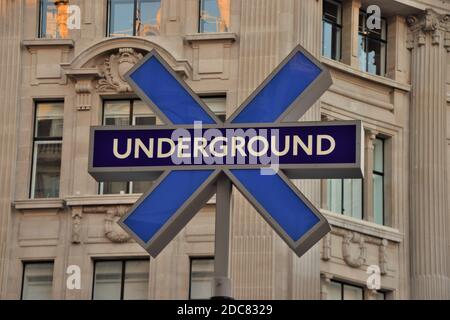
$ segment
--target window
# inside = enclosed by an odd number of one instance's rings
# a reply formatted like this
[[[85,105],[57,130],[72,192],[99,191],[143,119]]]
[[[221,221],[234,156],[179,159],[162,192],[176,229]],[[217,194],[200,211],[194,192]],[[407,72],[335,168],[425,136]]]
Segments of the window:
[[[202,96],[201,98],[205,103],[218,117],[220,119],[223,121],[227,120],[226,119],[226,96],[224,95],[215,95],[211,96]]]
[[[35,113],[34,136],[31,185],[30,198],[54,198],[59,197],[59,189],[61,165],[62,140],[63,130],[63,116],[64,102],[40,102],[36,104]]]
[[[331,280],[327,286],[327,300],[364,300],[364,289],[361,287],[353,285],[342,283],[337,281]]]
[[[22,285],[21,300],[48,300],[52,299],[53,273],[53,262],[24,262],[23,267],[23,274]]]
[[[384,140],[378,138],[374,140],[373,163],[373,202],[374,222],[381,225],[385,224],[384,211]]]
[[[387,32],[386,21],[384,18],[380,20],[381,29],[369,29],[367,26],[367,21],[370,16],[361,11],[359,17],[359,61],[361,70],[374,74],[384,76],[386,67],[386,58]]]
[[[230,0],[200,0],[199,25],[199,33],[218,32],[228,32],[230,24]]]
[[[94,268],[94,278],[92,300],[141,300],[148,299],[149,265],[149,259],[141,260],[122,260],[96,261]]]
[[[129,125],[156,125],[156,117],[147,105],[141,101],[136,99],[128,99],[126,100],[105,100],[103,107],[103,125],[112,125],[116,126]],[[141,193],[146,192],[153,182],[149,181],[134,181],[128,182],[100,182],[99,194],[124,194]]]
[[[323,0],[323,27],[322,50],[322,55],[330,59],[337,60],[339,61],[341,58],[341,43],[342,39],[341,35],[342,25],[342,7],[340,2],[329,0]]]
[[[362,210],[362,179],[329,179],[327,182],[327,199],[328,209],[331,211],[359,219],[363,219]]]
[[[161,14],[161,0],[109,0],[108,11],[109,20],[108,27],[108,36],[114,37],[123,36],[145,36],[160,35]]]
[[[54,39],[59,38],[68,38],[69,34],[68,29],[68,10],[69,0],[40,0],[39,17],[39,37],[44,38],[50,38]]]
[[[189,299],[210,299],[213,294],[214,265],[214,258],[208,257],[210,258],[191,258],[190,273],[190,284]]]

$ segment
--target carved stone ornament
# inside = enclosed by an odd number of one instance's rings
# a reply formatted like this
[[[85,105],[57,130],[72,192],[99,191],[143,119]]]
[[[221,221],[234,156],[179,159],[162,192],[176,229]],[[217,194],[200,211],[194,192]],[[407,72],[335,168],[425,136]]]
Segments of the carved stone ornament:
[[[81,229],[82,211],[80,210],[73,210],[72,213],[72,228],[71,241],[73,244],[77,244],[81,243]]]
[[[342,244],[342,248],[343,258],[347,265],[354,268],[358,268],[362,266],[366,260],[366,247],[364,238],[361,234],[354,232],[346,232],[345,236],[344,236]],[[359,248],[358,253],[355,254],[351,248],[351,243],[357,244]]]
[[[100,68],[101,77],[98,82],[96,89],[100,92],[107,92],[114,91],[119,93],[132,92],[131,88],[124,78],[125,75],[137,62],[143,58],[142,54],[137,52],[132,48],[120,48],[117,53],[112,54],[107,58],[105,59],[104,63]]]
[[[127,207],[123,206],[118,206],[116,207],[112,207],[107,210],[107,214],[105,220],[105,236],[111,241],[115,243],[123,243],[129,241],[131,237],[116,223],[127,211]]]
[[[427,33],[430,33],[432,37],[432,45],[438,45],[445,39],[444,46],[448,48],[449,44],[447,40],[449,38],[450,28],[450,16],[438,14],[438,13],[431,9],[426,9],[423,14],[417,15],[412,15],[407,17],[406,21],[409,27],[409,32],[407,42],[408,49],[414,49],[414,43],[418,46],[425,45]]]

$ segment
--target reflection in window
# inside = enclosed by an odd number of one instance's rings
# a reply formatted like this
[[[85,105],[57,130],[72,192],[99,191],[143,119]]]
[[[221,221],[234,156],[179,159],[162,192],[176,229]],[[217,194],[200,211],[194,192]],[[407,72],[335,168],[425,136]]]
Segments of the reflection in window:
[[[156,124],[156,117],[151,110],[150,107],[141,101],[136,99],[126,99],[124,100],[105,100],[103,110],[103,125],[121,126],[136,125],[150,126]],[[99,194],[122,194],[143,193],[147,191],[153,183],[150,181],[123,181],[118,182],[101,182],[99,186]]]
[[[32,173],[30,198],[54,198],[59,197],[59,192],[62,146],[63,122],[63,112],[64,104],[61,102],[40,102],[36,104],[33,152]]]
[[[28,263],[24,263],[23,276],[22,290],[21,297],[22,300],[48,300],[52,299],[53,273],[53,262],[32,262]]]
[[[200,0],[199,30],[200,33],[217,32],[228,32],[230,25],[230,0]]]
[[[323,27],[322,50],[322,55],[330,59],[336,60],[340,60],[341,56],[341,40],[342,18],[342,10],[341,3],[336,1],[328,0],[323,0]]]
[[[381,19],[380,23],[381,29],[369,29],[367,26],[367,22],[369,15],[361,11],[359,17],[359,36],[358,40],[359,44],[359,61],[361,70],[374,74],[384,76],[386,69],[386,57],[387,35],[386,19]]]
[[[374,215],[374,222],[381,225],[385,224],[384,209],[384,140],[378,138],[374,140],[373,167],[373,201],[374,209],[373,207]]]
[[[39,37],[44,38],[68,38],[69,34],[68,29],[68,10],[69,0],[40,0],[40,11],[39,9],[40,22]]]
[[[102,261],[96,261],[95,266],[93,292],[92,296],[93,300],[143,300],[148,298],[149,265],[149,261],[147,259],[143,260],[124,260]]]
[[[213,294],[214,261],[214,258],[191,258],[190,283],[190,290],[189,295],[190,299],[210,299]]]
[[[161,0],[109,0],[109,14],[108,35],[112,37],[123,36],[146,36],[159,35],[160,33],[161,17]]]
[[[359,219],[363,219],[362,210],[362,179],[327,179],[327,204],[330,211]]]

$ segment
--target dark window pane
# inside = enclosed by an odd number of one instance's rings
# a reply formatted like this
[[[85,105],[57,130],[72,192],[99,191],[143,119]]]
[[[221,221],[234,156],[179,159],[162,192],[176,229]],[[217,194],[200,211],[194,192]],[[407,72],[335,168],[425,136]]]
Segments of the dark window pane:
[[[374,74],[381,75],[385,75],[385,56],[386,58],[385,52],[386,48],[385,44],[377,40],[373,40],[369,38],[367,41],[366,55],[367,63],[367,72]]]
[[[62,146],[61,142],[36,142],[34,150],[34,165],[33,172],[34,170],[32,189],[32,196],[35,198],[55,198],[59,196],[60,169],[61,167],[61,156]]]
[[[102,183],[103,189],[103,194],[124,194],[128,192],[128,182],[104,182]]]
[[[156,117],[153,113],[149,106],[139,100],[135,100],[133,103],[133,119],[132,124],[135,125],[156,125]]]
[[[63,103],[56,103],[38,103],[36,107],[36,113],[35,136],[36,138],[57,137],[62,137],[63,133],[63,117],[64,107]]]
[[[362,300],[364,299],[363,292],[363,288],[345,284],[343,286],[343,300]]]
[[[93,299],[96,300],[121,300],[121,295],[122,261],[100,261],[95,264],[94,286]]]
[[[230,0],[200,0],[200,12],[199,31],[203,33],[208,32],[229,32],[230,14]]]
[[[133,36],[134,14],[134,0],[110,0],[110,6],[109,29],[109,36]]]
[[[327,1],[325,0],[323,3],[323,18],[328,21],[333,23],[340,24],[341,24],[341,5],[337,2],[331,1]]]
[[[48,300],[52,299],[53,273],[53,265],[52,261],[47,263],[28,263],[24,264],[23,288],[22,289],[22,300]]]
[[[132,188],[132,193],[144,193],[148,191],[152,185],[154,183],[151,181],[133,181]]]
[[[136,17],[137,17],[136,24],[136,36],[143,36],[158,35],[160,34],[161,12],[161,0],[137,0]]]

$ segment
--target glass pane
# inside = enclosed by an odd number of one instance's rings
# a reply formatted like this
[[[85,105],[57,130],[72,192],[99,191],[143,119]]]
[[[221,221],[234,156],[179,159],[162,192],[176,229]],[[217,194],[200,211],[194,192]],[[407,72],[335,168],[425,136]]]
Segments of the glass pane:
[[[148,192],[153,183],[152,181],[133,181],[132,184],[132,193],[143,193]]]
[[[52,137],[62,137],[63,133],[63,121],[64,103],[59,102],[47,103],[38,103],[36,107],[35,137],[41,138]]]
[[[203,33],[206,32],[229,32],[230,14],[230,0],[201,0],[200,9],[200,20],[199,22],[200,26],[199,31]]]
[[[367,41],[366,55],[367,57],[367,72],[374,74],[381,75],[383,76],[385,73],[385,60],[386,56],[385,53],[385,49],[386,45],[379,41],[368,38]]]
[[[343,290],[344,294],[343,300],[363,300],[363,288],[353,286],[345,284],[342,286],[344,286]]]
[[[342,212],[342,180],[340,179],[328,179],[327,182],[327,200],[328,210],[332,211],[333,212],[341,214]]]
[[[41,25],[40,35],[41,37],[50,38],[68,38],[69,34],[68,29],[68,1],[42,0],[41,5],[41,11],[40,18],[41,16],[40,27]]]
[[[386,296],[384,292],[376,292],[375,297],[376,300],[386,300]]]
[[[121,296],[121,288],[122,266],[122,261],[99,261],[95,263],[94,288],[93,300],[120,300]]]
[[[341,29],[328,22],[324,21],[323,24],[323,32],[322,51],[322,55],[330,59],[336,60],[340,60],[340,55]]]
[[[133,36],[133,30],[134,8],[134,0],[110,0],[109,34],[111,37],[118,36]]]
[[[339,3],[337,2],[332,1],[328,0],[324,0],[323,5],[323,18],[330,22],[336,23],[337,24],[341,24],[341,7]]]
[[[23,300],[48,300],[52,299],[53,263],[29,263],[24,265],[24,273],[22,297]]]
[[[383,161],[384,157],[384,152],[383,147],[384,141],[381,139],[375,139],[373,143],[374,145],[374,159],[373,157],[374,165],[374,171],[380,172],[383,173],[384,171],[384,165]]]
[[[213,96],[209,97],[202,97],[203,102],[220,118],[221,117],[225,119],[226,117],[226,96]]]
[[[124,194],[128,192],[128,182],[124,182],[120,181],[122,182],[104,182],[102,183],[103,187],[103,191],[102,194]]]
[[[191,272],[190,295],[190,299],[208,299],[212,296],[213,292],[214,261],[214,259],[191,259]]]
[[[384,198],[383,191],[384,185],[383,187],[384,181],[383,176],[377,174],[373,174],[373,195],[374,215],[374,219],[375,223],[382,225],[384,224]]]
[[[139,100],[135,100],[133,103],[133,120],[132,124],[135,125],[156,125],[156,117],[148,105]]]
[[[142,261],[127,261],[125,267],[124,292],[123,300],[143,300],[148,298],[148,292],[149,270],[149,260],[144,260]]]
[[[331,281],[327,286],[327,300],[342,300],[342,284],[339,284],[341,283]]]
[[[161,13],[161,0],[137,0],[137,10],[136,14],[137,18],[136,23],[136,35],[140,36],[160,35]]]
[[[343,179],[343,213],[344,215],[353,217],[358,219],[362,219],[362,179]]]
[[[359,51],[359,60],[360,70],[363,71],[367,71],[367,61],[366,42],[366,37],[362,36],[363,35],[358,35]]]
[[[61,156],[62,146],[61,142],[36,142],[34,149],[34,170],[33,181],[34,183],[32,187],[33,192],[32,195],[35,198],[55,198],[59,196],[60,169],[61,169]]]
[[[130,100],[118,100],[116,101],[105,101],[104,106],[104,117],[103,124],[106,125],[118,125],[116,126],[125,125],[130,125]]]

